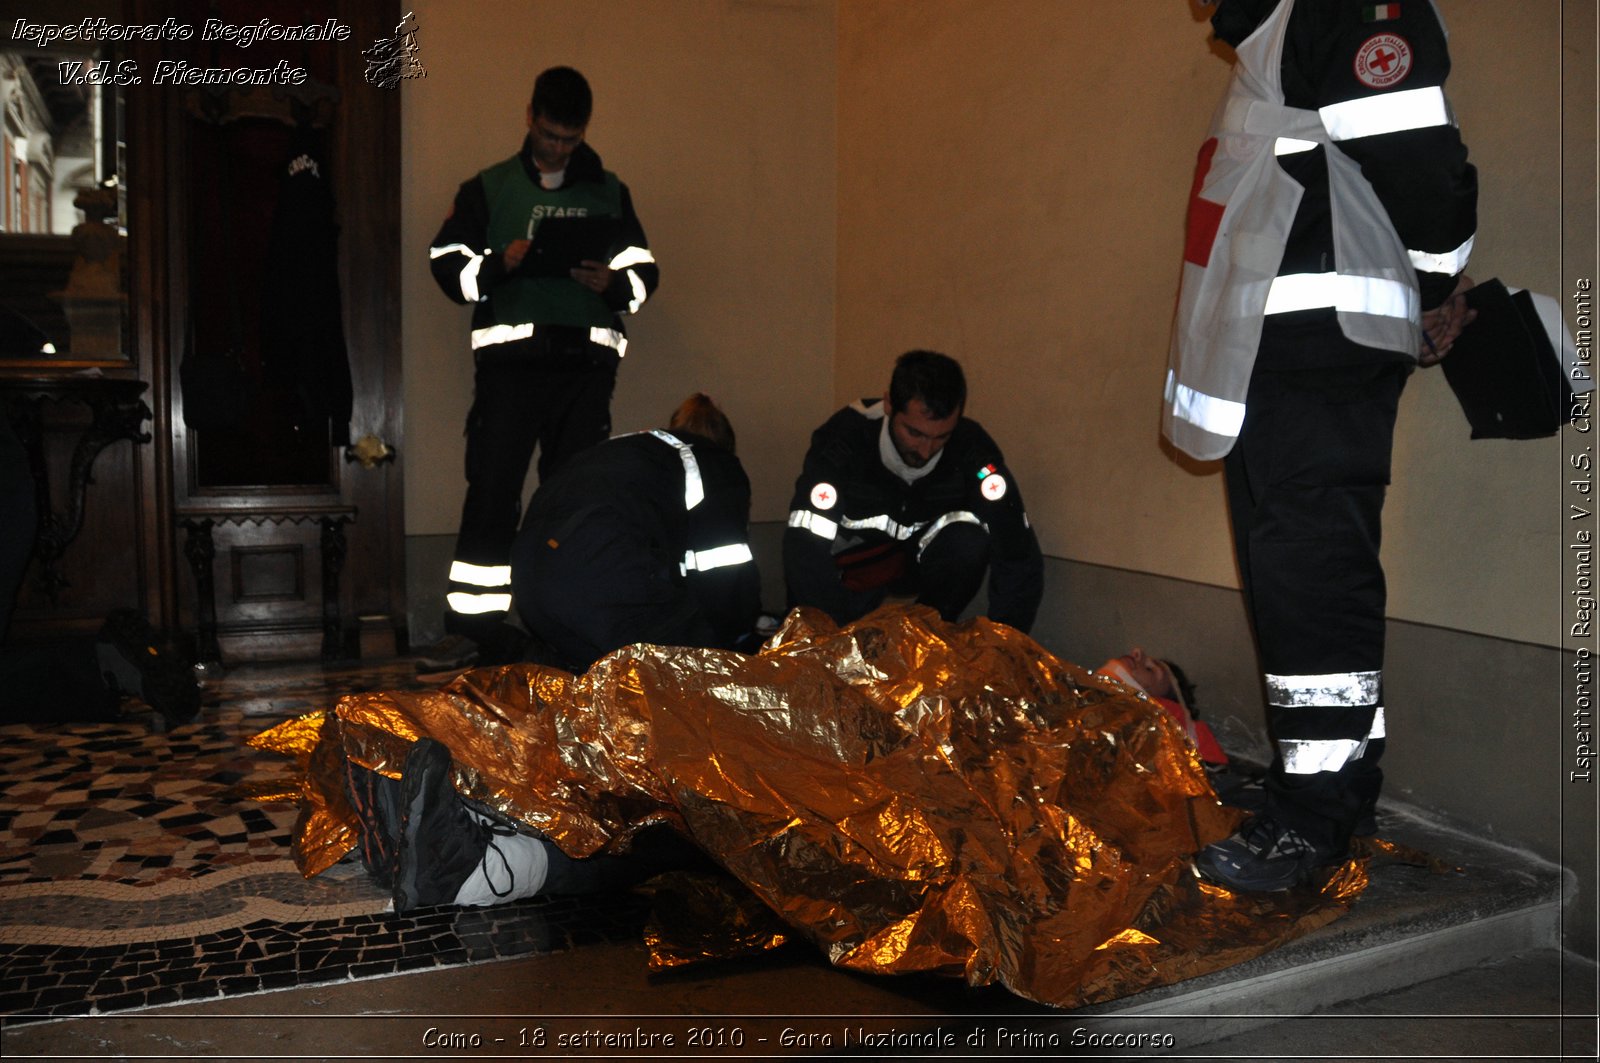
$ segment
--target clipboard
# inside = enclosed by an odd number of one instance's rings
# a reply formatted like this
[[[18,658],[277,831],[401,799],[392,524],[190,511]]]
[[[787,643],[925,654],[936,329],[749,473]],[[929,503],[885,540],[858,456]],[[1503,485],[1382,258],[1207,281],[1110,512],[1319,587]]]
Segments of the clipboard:
[[[1529,291],[1510,292],[1499,279],[1490,279],[1465,292],[1466,303],[1477,311],[1477,318],[1464,329],[1440,365],[1471,427],[1471,438],[1533,439],[1551,436],[1572,419],[1574,391]]]
[[[577,217],[547,217],[540,221],[529,249],[517,272],[540,277],[567,277],[571,269],[588,260],[607,262],[611,257],[618,226],[618,219],[602,216],[581,216]]]

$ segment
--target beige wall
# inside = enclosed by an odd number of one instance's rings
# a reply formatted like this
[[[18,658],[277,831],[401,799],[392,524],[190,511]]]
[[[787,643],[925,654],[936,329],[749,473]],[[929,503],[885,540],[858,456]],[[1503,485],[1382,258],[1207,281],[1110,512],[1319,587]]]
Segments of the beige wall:
[[[630,186],[663,266],[663,290],[636,320],[614,407],[618,431],[650,425],[689,387],[707,387],[733,414],[756,492],[756,520],[781,520],[808,431],[841,401],[881,391],[893,355],[927,345],[961,357],[971,373],[972,409],[1006,447],[1049,555],[1226,587],[1236,586],[1218,469],[1178,459],[1158,438],[1159,402],[1193,154],[1230,69],[1192,8],[1173,0],[619,0],[598,3],[418,1],[425,79],[405,84],[405,279],[407,530],[412,536],[453,532],[460,499],[461,425],[469,399],[465,311],[444,301],[425,270],[425,247],[459,180],[515,149],[532,73],[545,64],[569,61],[589,73],[598,97],[590,139]],[[1414,376],[1402,408],[1384,550],[1394,617],[1549,645],[1558,642],[1563,573],[1562,466],[1559,442],[1472,442],[1438,371]],[[1592,242],[1561,274],[1561,217],[1592,210],[1592,184],[1560,194],[1561,0],[1442,0],[1457,66],[1449,88],[1484,189],[1474,273],[1566,297],[1577,271],[1594,276]],[[1583,61],[1592,43],[1568,39],[1568,61]]]
[[[462,428],[472,392],[466,309],[447,301],[426,270],[427,248],[461,181],[518,150],[533,77],[547,65],[572,64],[588,76],[597,99],[588,139],[629,187],[663,272],[661,290],[629,325],[630,341],[612,410],[618,432],[657,426],[687,392],[705,389],[730,412],[755,484],[757,512],[774,518],[786,504],[793,475],[762,475],[769,470],[797,470],[815,411],[829,404],[833,329],[835,17],[833,3],[818,0],[416,0],[418,42],[427,77],[404,84],[403,293],[407,534],[454,534],[462,496]]]
[[[1019,477],[1048,555],[1235,587],[1219,468],[1176,459],[1158,440],[1159,402],[1193,157],[1231,68],[1209,43],[1209,25],[1176,1],[1140,0],[1113,5],[1075,0],[848,0],[840,6],[840,246],[836,399],[877,390],[889,356],[914,344],[940,347],[964,360],[972,377],[971,413],[991,426]],[[1556,643],[1562,545],[1559,443],[1468,442],[1465,424],[1438,371],[1414,376],[1403,407],[1384,550],[1394,616],[1536,642]],[[1563,295],[1559,258],[1559,6],[1556,0],[1442,0],[1456,59],[1450,92],[1481,177],[1484,203],[1473,273]]]

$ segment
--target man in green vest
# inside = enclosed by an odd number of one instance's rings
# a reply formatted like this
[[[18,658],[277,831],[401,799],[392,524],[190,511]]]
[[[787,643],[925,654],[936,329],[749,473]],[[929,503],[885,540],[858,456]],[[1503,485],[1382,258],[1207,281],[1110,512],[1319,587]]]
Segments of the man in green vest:
[[[420,655],[418,669],[428,671],[515,659],[521,647],[504,621],[511,604],[510,550],[517,531],[524,480],[536,446],[541,482],[573,454],[610,436],[610,403],[618,364],[626,349],[623,316],[635,313],[655,289],[660,276],[626,187],[583,139],[592,111],[592,95],[586,79],[571,67],[554,67],[539,74],[527,112],[527,135],[518,154],[484,170],[460,186],[452,208],[429,249],[435,281],[452,301],[473,306],[471,341],[475,365],[474,400],[466,425],[466,495],[450,576],[443,640]]]

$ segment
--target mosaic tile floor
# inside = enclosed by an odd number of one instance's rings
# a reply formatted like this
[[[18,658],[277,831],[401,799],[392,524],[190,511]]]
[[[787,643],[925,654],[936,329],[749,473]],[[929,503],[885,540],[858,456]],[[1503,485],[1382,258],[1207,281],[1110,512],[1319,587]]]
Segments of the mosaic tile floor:
[[[309,882],[296,871],[287,848],[298,809],[289,803],[260,803],[248,795],[293,773],[290,760],[246,746],[245,739],[287,718],[328,706],[340,693],[418,686],[407,660],[360,669],[242,666],[209,686],[200,718],[167,734],[151,733],[149,713],[132,712],[119,723],[0,727],[0,1015],[5,1023],[67,1015],[102,1014],[157,1005],[474,963],[595,942],[638,940],[648,902],[630,896],[597,902],[541,898],[492,909],[443,909],[400,918],[387,911],[389,896],[372,885],[353,856]]]

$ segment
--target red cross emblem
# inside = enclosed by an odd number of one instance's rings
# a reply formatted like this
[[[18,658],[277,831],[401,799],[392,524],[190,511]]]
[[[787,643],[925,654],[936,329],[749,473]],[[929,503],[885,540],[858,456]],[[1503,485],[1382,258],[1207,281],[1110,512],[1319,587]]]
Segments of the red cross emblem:
[[[1363,84],[1372,88],[1388,88],[1404,80],[1411,70],[1413,63],[1412,49],[1405,39],[1393,33],[1376,34],[1363,43],[1357,51],[1353,64],[1356,77]]]
[[[832,485],[824,482],[814,486],[810,495],[811,504],[818,510],[825,511],[832,508],[837,503],[837,494]]]

